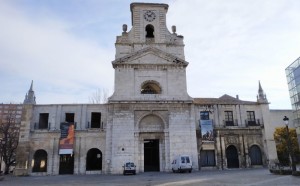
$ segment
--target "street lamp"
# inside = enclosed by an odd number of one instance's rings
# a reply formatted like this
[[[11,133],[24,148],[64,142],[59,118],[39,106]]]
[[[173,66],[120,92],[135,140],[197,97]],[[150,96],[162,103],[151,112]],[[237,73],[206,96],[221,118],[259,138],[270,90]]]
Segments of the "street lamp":
[[[293,150],[291,146],[291,144],[289,130],[288,123],[289,125],[289,118],[286,116],[284,116],[283,120],[286,126],[287,138],[287,143],[288,151],[291,163],[292,169],[292,175],[295,171],[296,173],[296,166],[294,160],[294,155]]]

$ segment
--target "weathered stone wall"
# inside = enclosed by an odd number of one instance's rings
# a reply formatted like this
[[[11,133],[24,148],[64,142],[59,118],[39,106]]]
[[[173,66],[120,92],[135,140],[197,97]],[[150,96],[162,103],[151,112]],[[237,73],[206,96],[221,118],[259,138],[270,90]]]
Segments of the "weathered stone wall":
[[[215,150],[215,155],[216,165],[218,169],[227,168],[226,148],[230,146],[230,145],[234,145],[238,151],[239,157],[239,167],[251,167],[249,155],[249,150],[253,145],[257,145],[261,150],[263,166],[267,164],[267,156],[264,141],[264,125],[266,125],[265,121],[269,121],[269,116],[265,114],[264,108],[265,109],[264,105],[254,104],[246,104],[224,105],[213,104],[211,105],[195,105],[195,118],[196,128],[199,134],[197,134],[197,146],[200,159],[201,150]],[[214,136],[214,142],[202,142],[199,128],[200,112],[202,111],[210,111],[209,116],[213,120]],[[256,120],[257,126],[248,126],[247,119],[247,111],[254,111]],[[233,113],[234,126],[226,126],[224,120],[225,122],[225,111],[232,111]]]
[[[112,152],[110,160],[111,160],[111,168],[110,172],[115,173],[122,173],[122,165],[127,161],[134,161],[137,165],[137,171],[144,172],[144,139],[158,139],[160,144],[160,171],[169,171],[171,168],[171,161],[176,155],[185,154],[192,155],[195,170],[198,168],[198,162],[197,155],[195,126],[191,119],[192,113],[191,104],[179,104],[175,103],[163,104],[155,103],[133,104],[114,104],[113,108],[112,135]]]
[[[29,160],[30,146],[30,123],[32,119],[33,112],[33,106],[31,105],[24,105],[21,118],[20,132],[19,135],[19,142],[18,147],[16,153],[16,159],[17,159],[16,163],[16,167],[13,174],[19,176],[28,175]]]
[[[57,175],[59,170],[59,155],[60,123],[65,121],[65,113],[74,113],[75,117],[74,120],[76,124],[74,148],[74,174],[86,174],[86,156],[89,149],[96,148],[102,152],[102,170],[105,170],[105,160],[106,138],[105,132],[106,128],[107,105],[25,105],[23,113],[20,131],[20,141],[17,153],[17,165],[15,173],[17,175],[24,175],[28,174],[37,175]],[[31,162],[33,161],[34,153],[38,150],[45,150],[47,153],[47,172],[43,173],[32,173],[32,166]],[[102,123],[100,128],[89,128],[89,124],[91,121],[91,112],[101,112],[101,117]],[[49,113],[49,127],[46,129],[39,129],[37,126],[39,121],[40,113]]]

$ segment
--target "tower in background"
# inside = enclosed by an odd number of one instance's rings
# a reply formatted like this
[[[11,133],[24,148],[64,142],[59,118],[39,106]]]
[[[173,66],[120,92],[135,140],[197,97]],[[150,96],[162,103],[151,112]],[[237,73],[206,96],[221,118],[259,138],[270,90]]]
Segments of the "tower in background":
[[[36,104],[36,99],[33,89],[33,80],[31,83],[30,89],[29,89],[27,94],[26,92],[25,98],[23,104]]]

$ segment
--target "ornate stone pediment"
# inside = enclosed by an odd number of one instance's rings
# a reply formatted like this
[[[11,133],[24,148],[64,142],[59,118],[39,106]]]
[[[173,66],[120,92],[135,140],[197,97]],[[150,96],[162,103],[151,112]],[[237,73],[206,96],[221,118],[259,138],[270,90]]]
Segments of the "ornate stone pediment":
[[[158,64],[165,65],[176,65],[187,66],[188,62],[178,57],[153,47],[147,47],[131,54],[125,56],[112,61],[113,67],[116,67],[117,65],[128,64],[155,64],[160,65]]]
[[[234,136],[227,136],[225,139],[227,144],[238,144],[238,136],[236,135],[232,135]]]

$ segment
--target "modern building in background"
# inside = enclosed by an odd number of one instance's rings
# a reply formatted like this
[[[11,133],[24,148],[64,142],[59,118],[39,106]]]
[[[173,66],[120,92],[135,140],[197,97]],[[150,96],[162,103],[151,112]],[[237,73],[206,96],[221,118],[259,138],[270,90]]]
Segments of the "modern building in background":
[[[285,69],[288,85],[289,93],[293,111],[293,118],[294,118],[293,122],[296,129],[298,140],[299,146],[300,144],[300,57],[297,59],[290,65]]]
[[[132,26],[129,32],[124,23],[121,35],[116,38],[116,52],[115,59],[112,63],[115,77],[114,92],[106,104],[62,104],[40,105],[36,103],[32,85],[26,95],[22,117],[15,175],[47,175],[70,174],[122,174],[124,162],[135,162],[137,173],[149,171],[172,171],[171,164],[174,158],[180,155],[190,155],[194,170],[207,169],[248,168],[267,165],[268,163],[277,159],[276,148],[273,133],[265,132],[272,128],[269,104],[260,82],[258,86],[258,95],[255,101],[241,101],[238,96],[234,97],[225,94],[218,98],[192,98],[187,94],[186,69],[190,64],[185,60],[183,36],[176,34],[176,27],[172,26],[171,33],[166,26],[167,4],[134,3],[130,4]]]

